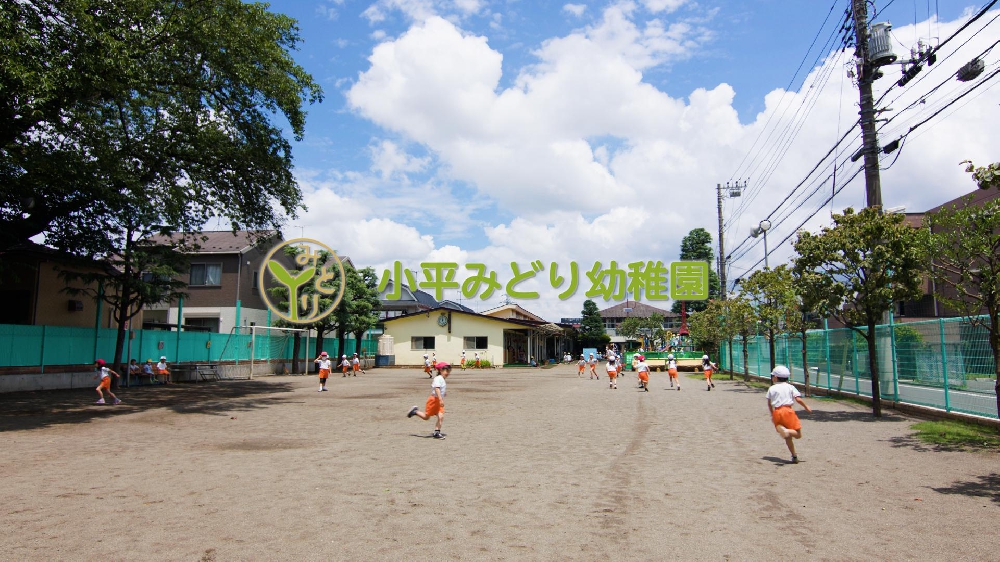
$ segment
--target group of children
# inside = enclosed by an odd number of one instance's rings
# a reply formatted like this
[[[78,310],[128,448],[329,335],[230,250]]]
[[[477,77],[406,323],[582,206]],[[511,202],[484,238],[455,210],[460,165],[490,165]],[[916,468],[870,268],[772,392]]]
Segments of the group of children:
[[[326,385],[332,371],[332,361],[325,350],[313,362],[318,365],[319,371],[319,392],[327,391]],[[342,377],[348,377],[350,372],[355,378],[359,371],[364,374],[368,373],[362,368],[358,353],[354,353],[352,358],[348,358],[346,354],[342,354],[341,361],[338,365],[342,371]]]

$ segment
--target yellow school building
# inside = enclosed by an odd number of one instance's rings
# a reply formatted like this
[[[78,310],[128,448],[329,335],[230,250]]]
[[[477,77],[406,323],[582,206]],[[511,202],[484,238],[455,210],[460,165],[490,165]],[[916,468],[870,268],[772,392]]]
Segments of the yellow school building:
[[[423,354],[436,355],[437,359],[457,365],[464,350],[469,363],[477,354],[495,366],[527,364],[533,356],[540,364],[551,358],[560,358],[564,352],[572,348],[572,327],[549,323],[491,316],[442,307],[387,319],[384,322],[384,333],[392,337],[394,361],[396,366],[423,366]]]

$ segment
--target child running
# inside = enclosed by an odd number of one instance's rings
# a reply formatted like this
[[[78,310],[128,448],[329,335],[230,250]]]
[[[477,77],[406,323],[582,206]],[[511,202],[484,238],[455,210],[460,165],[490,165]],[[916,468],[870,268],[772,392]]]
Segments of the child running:
[[[642,355],[637,356],[638,362],[636,366],[637,372],[641,387],[645,392],[649,392],[648,384],[649,382],[649,368],[645,361],[645,357]]]
[[[435,365],[439,373],[434,379],[432,383],[431,394],[428,398],[425,405],[425,411],[419,411],[418,406],[413,406],[407,415],[408,419],[416,416],[426,421],[432,417],[436,417],[436,423],[432,437],[436,439],[445,439],[445,434],[441,430],[445,410],[444,405],[444,398],[446,395],[446,380],[450,373],[451,369],[450,365],[442,362]]]
[[[348,377],[348,373],[351,367],[351,364],[346,355],[347,354],[343,354],[341,358],[341,362],[337,365],[342,369],[342,377]]]
[[[586,364],[585,356],[582,353],[578,362],[578,378],[582,378],[585,370]]]
[[[678,376],[677,362],[673,354],[668,354],[667,359],[667,366],[670,382],[670,388],[673,388],[676,381],[676,387],[679,392],[681,387]]]
[[[466,369],[466,352],[464,349],[461,353],[460,362],[460,366],[463,371]]]
[[[772,384],[766,395],[771,418],[777,432],[785,441],[788,449],[792,456],[791,463],[795,464],[799,463],[794,444],[793,439],[800,439],[802,435],[801,423],[793,408],[794,403],[798,402],[807,412],[812,412],[811,408],[802,400],[800,392],[789,381],[790,373],[787,367],[779,365],[771,372]]]
[[[707,390],[710,391],[715,387],[714,383],[712,381],[712,377],[713,371],[717,366],[712,362],[711,362],[709,357],[707,354],[702,356],[702,368],[704,372],[706,384],[707,384]]]
[[[107,367],[105,361],[101,359],[96,359],[95,365],[99,371],[99,375],[94,378],[100,378],[99,384],[95,389],[99,396],[96,404],[106,404],[102,390],[106,391],[113,400],[112,405],[119,405],[121,402],[111,390],[111,374],[116,378],[120,378],[119,374]]]
[[[597,370],[597,365],[598,361],[595,357],[594,353],[591,353],[588,361],[590,369],[590,378],[593,379],[599,380],[599,376]]]
[[[352,363],[353,375],[356,376],[359,371],[364,374],[368,374],[361,368],[360,359],[358,353],[354,353],[352,359]]]
[[[428,376],[430,378],[434,378],[431,367],[431,363],[428,355],[424,353],[423,357],[424,361],[424,371]]]
[[[606,368],[609,379],[609,389],[617,389],[617,380],[618,368],[615,364],[615,360],[613,357],[609,357]]]
[[[331,372],[332,363],[327,352],[323,351],[313,362],[318,365],[319,370],[318,374],[319,378],[319,392],[327,391],[326,384]]]
[[[474,367],[478,370],[481,366],[481,362],[478,351],[475,353],[474,362]]]

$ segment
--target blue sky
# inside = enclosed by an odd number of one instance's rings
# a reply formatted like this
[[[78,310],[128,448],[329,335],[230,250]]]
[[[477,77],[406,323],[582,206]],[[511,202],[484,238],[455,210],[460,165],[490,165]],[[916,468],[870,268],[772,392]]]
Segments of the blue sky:
[[[845,58],[834,60],[817,50],[842,19],[848,0],[837,2],[826,28],[788,95],[781,95],[831,8],[832,2],[649,0],[606,2],[531,2],[524,0],[276,0],[270,8],[299,20],[303,42],[294,57],[325,88],[325,102],[309,108],[305,139],[294,148],[296,170],[310,210],[289,223],[353,256],[355,261],[381,268],[397,258],[412,268],[422,260],[482,261],[497,265],[540,258],[591,263],[593,259],[675,259],[680,237],[697,225],[716,232],[714,185],[727,180],[775,113],[774,127],[781,124],[782,109],[816,95],[815,108],[797,125],[801,130],[746,215],[763,216],[829,146],[841,128],[849,127],[857,94],[846,75]],[[886,172],[886,203],[928,208],[969,189],[953,160],[995,158],[985,146],[998,139],[978,114],[998,106],[991,90],[931,134],[909,143],[898,167]],[[972,6],[959,2],[914,2],[895,2],[876,19],[893,21],[898,53],[917,40],[956,28]],[[860,186],[851,184],[833,205],[857,205]],[[572,315],[579,302],[538,306],[546,313]],[[728,236],[742,241],[753,221],[741,221]],[[969,52],[998,31],[992,27],[964,48]],[[953,133],[969,123],[978,128],[973,135]],[[940,142],[948,133],[956,136],[943,153]],[[936,3],[940,9],[940,25],[933,20]],[[812,71],[813,87],[801,85]]]

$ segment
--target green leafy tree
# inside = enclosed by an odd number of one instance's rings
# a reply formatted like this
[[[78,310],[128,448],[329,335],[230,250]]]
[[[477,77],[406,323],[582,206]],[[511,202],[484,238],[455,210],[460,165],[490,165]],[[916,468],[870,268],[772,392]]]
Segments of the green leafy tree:
[[[829,317],[830,313],[827,307],[829,302],[823,297],[831,292],[833,281],[831,277],[800,267],[795,263],[792,268],[792,285],[796,300],[796,306],[786,312],[785,326],[786,332],[799,340],[801,344],[802,361],[804,372],[805,395],[809,396],[810,382],[810,369],[808,359],[808,330],[816,328],[820,319]]]
[[[379,311],[381,307],[378,288],[378,278],[374,268],[367,267],[356,271],[350,268],[354,275],[349,274],[348,280],[350,300],[348,304],[350,312],[349,324],[351,333],[355,336],[355,352],[360,355],[362,351],[362,339],[365,334],[376,326],[379,320]]]
[[[234,229],[272,229],[301,208],[301,193],[292,174],[291,145],[282,132],[286,127],[297,140],[303,135],[305,119],[304,103],[322,100],[320,86],[290,57],[300,40],[294,20],[268,11],[266,4],[229,0],[177,1],[21,0],[3,3],[0,12],[2,63],[0,70],[0,215],[0,251],[42,233],[48,245],[82,255],[99,254],[94,235],[117,216],[133,211],[140,202],[152,225],[170,225],[174,231],[193,231],[217,216],[228,220]]]
[[[966,171],[972,175],[973,179],[981,190],[994,189],[1000,189],[1000,163],[993,163],[986,166],[977,167],[970,161],[965,161]]]
[[[617,335],[623,337],[629,341],[633,341],[639,339],[642,331],[647,325],[646,318],[630,317],[620,323],[615,329]]]
[[[58,275],[68,283],[64,291],[72,295],[85,295],[102,300],[110,306],[117,328],[115,352],[111,362],[117,371],[122,372],[122,363],[129,321],[145,307],[171,301],[182,296],[187,284],[177,278],[188,269],[187,258],[177,251],[179,244],[163,244],[153,241],[151,237],[159,233],[149,223],[149,217],[142,214],[143,205],[136,205],[124,214],[110,217],[99,232],[95,232],[90,244],[96,253],[88,256],[104,266],[100,271],[83,272],[78,270],[62,270]],[[80,288],[76,283],[82,283],[85,288]]]
[[[758,330],[756,313],[750,301],[744,295],[738,295],[723,301],[726,320],[726,331],[734,337],[739,337],[741,341],[744,371],[744,381],[749,381],[749,358],[748,347],[750,339],[756,336]]]
[[[724,328],[725,324],[723,318],[725,316],[724,301],[713,300],[708,302],[706,308],[702,311],[691,314],[688,321],[689,335],[695,344],[709,353],[717,353],[721,348],[721,342],[725,340]]]
[[[720,282],[717,274],[712,267],[715,258],[711,234],[703,228],[694,228],[682,240],[680,251],[680,260],[701,261],[707,262],[710,268],[709,275],[709,299],[718,298],[720,289]],[[686,301],[685,308],[688,313],[704,310],[707,305],[707,301]],[[681,305],[679,301],[674,301],[672,308],[673,313],[681,313]]]
[[[930,252],[939,300],[963,316],[972,324],[986,329],[993,358],[994,375],[998,378],[995,386],[998,412],[1000,414],[1000,200],[994,199],[975,206],[969,198],[959,205],[944,209],[925,218],[931,230]]]
[[[770,369],[774,369],[776,361],[775,352],[775,337],[785,332],[785,327],[789,319],[789,315],[794,316],[797,301],[792,282],[793,278],[791,270],[785,265],[781,265],[776,268],[759,270],[750,275],[741,285],[742,293],[748,297],[754,307],[758,322],[768,340],[770,360]]]
[[[881,418],[881,384],[878,363],[878,343],[875,329],[894,302],[918,298],[920,293],[921,274],[927,264],[925,230],[907,227],[901,214],[883,214],[879,208],[867,208],[857,213],[851,208],[833,216],[833,226],[824,228],[819,234],[802,233],[795,243],[796,265],[801,271],[826,277],[828,281],[817,286],[816,298],[838,319],[866,340],[867,344],[872,387],[873,415]]]
[[[594,347],[601,349],[610,342],[610,338],[605,331],[603,319],[600,314],[597,305],[593,300],[587,299],[583,304],[581,325],[579,333],[581,347]]]

